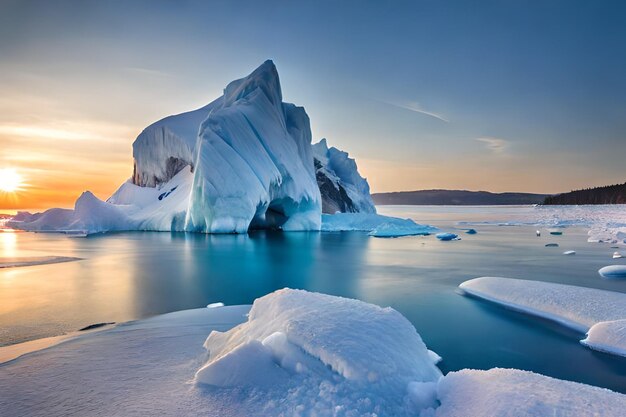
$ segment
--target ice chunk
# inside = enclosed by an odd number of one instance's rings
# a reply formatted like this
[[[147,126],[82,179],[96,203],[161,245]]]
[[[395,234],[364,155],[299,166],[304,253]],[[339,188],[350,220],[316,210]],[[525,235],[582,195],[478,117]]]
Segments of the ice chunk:
[[[466,234],[471,234],[469,235],[477,234],[477,231],[475,229],[471,228],[465,231]]]
[[[216,303],[211,303],[207,305],[207,308],[217,308],[224,307],[224,303],[220,302],[214,302]]]
[[[599,269],[598,273],[605,278],[626,278],[626,265],[609,265]]]
[[[600,322],[592,326],[589,330],[585,339],[580,342],[593,349],[626,357],[626,319],[622,320],[619,320]]]
[[[444,233],[440,233],[436,234],[436,238],[442,241],[445,241],[458,240],[458,235],[451,233],[446,232]]]
[[[577,252],[573,250],[569,250],[564,252],[563,251],[563,255],[575,255],[576,253]]]
[[[557,247],[560,245],[557,243],[549,243],[545,244],[545,247]]]
[[[613,253],[612,258],[615,259],[623,258],[623,255],[619,252],[617,251]]]
[[[626,396],[609,390],[573,382],[560,380],[526,371],[496,368],[487,371],[477,370],[464,370],[448,373],[438,384],[438,399],[441,404],[431,416],[442,417],[528,417],[551,416],[592,416],[615,417],[623,416],[626,408]]]

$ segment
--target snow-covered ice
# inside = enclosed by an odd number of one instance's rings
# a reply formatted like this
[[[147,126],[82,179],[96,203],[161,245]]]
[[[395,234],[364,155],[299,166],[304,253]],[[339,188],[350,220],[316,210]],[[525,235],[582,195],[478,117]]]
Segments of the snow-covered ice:
[[[596,387],[554,379],[525,371],[494,369],[487,371],[462,370],[443,377],[434,363],[441,359],[426,347],[414,327],[395,310],[344,298],[293,290],[282,290],[257,300],[253,306],[229,306],[181,311],[123,324],[105,330],[79,335],[54,346],[27,354],[0,366],[0,414],[4,417],[86,415],[92,416],[201,415],[228,417],[279,416],[396,417],[409,416],[434,417],[536,416],[540,415],[579,416],[586,415],[621,416],[626,404],[626,396]]]
[[[600,268],[598,272],[602,277],[611,279],[615,279],[626,278],[626,265],[611,265]]]
[[[611,322],[626,319],[626,294],[610,291],[560,284],[507,278],[491,277],[481,277],[464,282],[459,286],[462,291],[473,296],[502,305],[508,308],[551,320],[578,331],[593,334],[593,328],[599,324],[601,329],[606,328],[604,322]],[[626,339],[616,331],[612,332],[602,330],[595,335],[602,334],[604,346],[613,346],[613,351],[608,348],[603,350],[618,354],[626,348]],[[615,339],[610,339],[611,335],[615,335]],[[586,344],[592,347],[592,342]]]
[[[563,255],[569,256],[577,254],[576,253],[576,251],[572,250],[567,250],[569,251],[565,251],[564,250]]]
[[[322,221],[321,230],[325,232],[356,231],[369,232],[370,236],[383,237],[395,237],[413,235],[428,235],[438,230],[437,228],[427,225],[418,224],[410,219],[403,219],[375,214],[369,213],[339,213],[335,214],[322,214]]]
[[[299,408],[311,414],[313,409],[320,415],[332,415],[338,408],[346,415],[410,415],[411,412],[435,405],[435,386],[442,374],[435,365],[435,360],[410,322],[396,311],[355,300],[298,290],[284,289],[255,300],[246,322],[226,332],[212,332],[204,344],[209,354],[208,362],[197,371],[196,380],[201,390],[204,384],[218,387],[253,386],[262,388],[265,392],[256,394],[271,396],[273,405],[265,411],[265,415],[289,415],[291,411]]]
[[[617,251],[613,253],[612,258],[615,259],[623,258],[624,256],[619,252]]]
[[[614,417],[623,416],[626,409],[626,396],[609,390],[573,382],[561,380],[522,370],[496,368],[489,370],[463,370],[447,374],[438,385],[438,401],[442,404],[433,413],[423,413],[421,417],[541,417],[548,416],[571,417],[593,416]]]
[[[618,320],[602,322],[596,324],[590,328],[585,339],[580,342],[593,349],[626,357],[626,319],[622,320]]]

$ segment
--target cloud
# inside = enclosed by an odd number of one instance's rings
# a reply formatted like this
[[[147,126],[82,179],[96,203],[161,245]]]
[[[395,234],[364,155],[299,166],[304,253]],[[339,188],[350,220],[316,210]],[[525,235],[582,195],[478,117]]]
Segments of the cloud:
[[[449,120],[447,118],[440,114],[423,109],[417,102],[399,102],[383,101],[384,103],[400,108],[421,114],[431,117],[435,118],[446,123],[449,123]]]
[[[495,154],[502,154],[507,148],[509,144],[507,140],[499,138],[487,137],[481,137],[474,140],[484,143],[488,150]]]

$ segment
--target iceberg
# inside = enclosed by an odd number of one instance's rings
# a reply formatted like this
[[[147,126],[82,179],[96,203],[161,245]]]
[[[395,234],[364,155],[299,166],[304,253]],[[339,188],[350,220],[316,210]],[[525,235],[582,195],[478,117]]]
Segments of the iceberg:
[[[286,231],[320,230],[322,213],[376,213],[367,181],[359,174],[356,163],[346,152],[328,146],[325,139],[312,146],[310,122],[304,108],[283,102],[278,72],[273,62],[268,60],[249,75],[227,85],[222,96],[197,110],[167,117],[145,128],[133,143],[133,174],[107,201],[101,201],[88,190],[79,197],[73,210],[54,208],[38,214],[19,213],[7,224],[12,227],[32,231],[51,231],[71,233],[76,236],[102,232],[139,230],[200,232],[205,233],[244,233],[251,229],[278,229]],[[398,230],[398,235],[415,233]]]
[[[604,351],[617,354],[626,350],[626,338],[623,331],[616,328],[619,324],[609,325],[605,322],[621,321],[626,320],[626,294],[610,291],[560,284],[507,278],[491,277],[482,277],[463,282],[459,287],[465,293],[498,304],[511,309],[547,319],[591,336],[585,345],[592,347],[597,343]],[[600,327],[593,331],[596,326]]]
[[[317,182],[321,193],[322,203],[322,212],[329,214],[350,212],[371,213],[376,213],[376,209],[370,194],[368,182],[359,174],[355,160],[349,157],[349,154],[334,147],[328,147],[326,138],[313,145],[314,162]]]

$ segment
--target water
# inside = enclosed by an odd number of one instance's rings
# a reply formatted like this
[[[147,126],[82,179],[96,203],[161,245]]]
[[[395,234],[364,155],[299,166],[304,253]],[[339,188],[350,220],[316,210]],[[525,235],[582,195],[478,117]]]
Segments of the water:
[[[390,239],[371,238],[362,233],[276,233],[256,232],[245,236],[168,233],[123,233],[71,239],[64,235],[0,232],[0,256],[59,256],[80,257],[82,261],[0,270],[0,346],[76,330],[93,323],[131,320],[182,309],[202,307],[217,300],[229,304],[249,304],[257,297],[283,287],[299,288],[356,298],[397,309],[413,323],[429,347],[445,358],[440,366],[444,372],[465,368],[511,367],[529,370],[555,377],[609,388],[626,393],[626,359],[595,352],[579,344],[582,335],[554,324],[458,294],[456,288],[464,280],[487,275],[549,281],[626,292],[626,281],[604,280],[596,273],[600,267],[626,261],[612,259],[609,245],[587,243],[587,229],[568,227],[562,236],[535,236],[535,227],[477,226],[478,235],[466,235],[459,231],[463,240],[455,242],[439,242],[433,236]],[[452,231],[458,221],[514,220],[525,217],[532,207],[412,207],[380,207],[381,214],[400,215]],[[576,256],[562,256],[564,250],[577,250]],[[548,242],[559,242],[559,248],[543,247]]]

